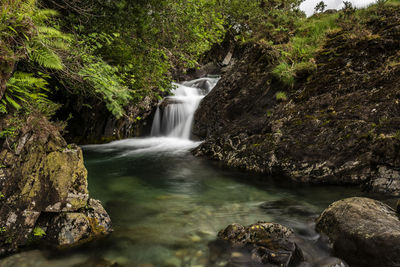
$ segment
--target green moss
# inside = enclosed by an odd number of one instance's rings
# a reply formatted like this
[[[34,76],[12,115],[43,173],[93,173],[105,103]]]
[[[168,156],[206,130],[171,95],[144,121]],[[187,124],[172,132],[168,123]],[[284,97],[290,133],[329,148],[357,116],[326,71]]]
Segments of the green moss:
[[[276,100],[281,101],[287,101],[288,98],[287,97],[286,93],[281,91],[280,91],[275,94]]]
[[[43,237],[47,234],[46,233],[42,228],[37,226],[37,228],[36,226],[33,230],[33,235],[36,237],[42,238]]]

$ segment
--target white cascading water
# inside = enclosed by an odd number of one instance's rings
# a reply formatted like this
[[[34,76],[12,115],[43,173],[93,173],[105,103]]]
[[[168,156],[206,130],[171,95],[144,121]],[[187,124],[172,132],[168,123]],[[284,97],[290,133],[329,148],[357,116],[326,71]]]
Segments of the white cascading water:
[[[152,137],[162,136],[173,137],[183,139],[190,139],[192,125],[195,111],[198,107],[201,100],[206,95],[213,89],[220,78],[201,78],[192,81],[188,81],[181,84],[174,84],[175,88],[172,92],[173,96],[165,97],[158,107],[153,122],[151,132]]]
[[[191,129],[195,112],[202,98],[212,90],[218,82],[219,78],[203,78],[174,85],[176,89],[172,90],[173,96],[165,97],[158,106],[152,125],[151,136],[142,138],[133,138],[111,142],[111,143],[100,145],[91,145],[85,146],[85,148],[105,152],[117,152],[116,157],[128,157],[138,155],[151,154],[164,155],[169,154],[180,155],[178,154],[186,155],[187,151],[199,145],[201,142],[190,140]]]

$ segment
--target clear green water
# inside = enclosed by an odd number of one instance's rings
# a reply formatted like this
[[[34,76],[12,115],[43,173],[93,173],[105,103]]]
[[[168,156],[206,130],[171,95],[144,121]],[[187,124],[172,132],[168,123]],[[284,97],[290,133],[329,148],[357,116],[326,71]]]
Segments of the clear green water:
[[[287,182],[282,178],[268,179],[253,174],[220,168],[212,162],[193,157],[188,150],[199,144],[194,142],[165,138],[154,138],[150,139],[130,139],[99,146],[89,146],[84,148],[85,163],[89,173],[89,190],[92,197],[101,200],[112,219],[115,232],[109,237],[71,251],[46,254],[44,259],[32,259],[36,264],[24,266],[92,266],[85,260],[102,258],[128,266],[153,267],[194,267],[207,266],[209,252],[208,243],[216,238],[218,231],[235,222],[247,225],[261,220],[280,223],[293,228],[301,238],[308,260],[313,261],[329,256],[329,252],[322,247],[317,240],[319,236],[313,231],[315,217],[332,202],[349,196],[360,195],[357,188],[326,186],[303,186]]]
[[[215,239],[219,230],[234,222],[245,225],[254,223],[260,220],[276,222],[291,227],[311,245],[311,257],[325,257],[324,251],[319,248],[312,248],[318,236],[313,230],[313,222],[318,214],[335,200],[359,194],[357,189],[340,187],[325,186],[313,187],[284,182],[285,178],[263,179],[257,175],[219,168],[212,163],[192,156],[188,150],[198,144],[192,142],[165,138],[152,139],[126,140],[111,145],[86,147],[85,152],[86,165],[89,172],[89,189],[92,197],[100,199],[111,216],[115,231],[111,237],[96,247],[98,255],[128,266],[206,266],[208,253],[207,243]]]

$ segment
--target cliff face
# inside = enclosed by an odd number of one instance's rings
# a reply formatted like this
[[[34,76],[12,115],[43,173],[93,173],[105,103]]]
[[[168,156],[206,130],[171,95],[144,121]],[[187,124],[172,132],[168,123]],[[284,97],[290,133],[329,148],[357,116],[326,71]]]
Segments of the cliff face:
[[[115,118],[104,103],[93,97],[84,99],[80,97],[59,91],[53,97],[56,101],[64,104],[57,112],[56,116],[58,120],[67,121],[67,126],[63,137],[69,142],[80,144],[86,144],[105,143],[115,140],[137,136],[142,136],[150,132],[153,112],[158,102],[153,98],[149,96],[144,97],[139,103],[126,107],[126,114],[119,119]],[[90,103],[85,105],[81,102]]]
[[[226,165],[269,174],[274,173],[286,175],[297,181],[316,183],[343,184],[360,184],[371,191],[396,196],[400,196],[400,136],[399,132],[400,112],[400,19],[398,6],[384,9],[378,16],[372,16],[361,29],[349,27],[329,35],[324,47],[316,57],[317,70],[310,76],[298,80],[294,88],[289,91],[287,101],[278,101],[275,96],[276,92],[284,90],[283,86],[271,75],[271,68],[276,64],[274,51],[266,47],[252,47],[247,50],[209,95],[205,97],[195,116],[194,133],[206,141],[195,150],[193,154],[223,161]]]
[[[19,247],[28,245],[36,241],[45,242],[57,246],[69,246],[111,232],[110,219],[99,202],[89,199],[89,194],[87,188],[87,172],[84,166],[82,152],[80,148],[74,145],[67,145],[56,127],[39,114],[32,114],[25,118],[15,117],[2,118],[0,122],[1,141],[0,162],[0,254],[16,251]]]

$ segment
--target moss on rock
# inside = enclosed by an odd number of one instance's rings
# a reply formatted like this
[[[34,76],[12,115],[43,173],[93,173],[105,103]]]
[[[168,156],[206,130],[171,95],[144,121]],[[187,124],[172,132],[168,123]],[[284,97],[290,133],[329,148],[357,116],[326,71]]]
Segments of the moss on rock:
[[[30,115],[21,126],[17,135],[13,138],[6,139],[2,146],[0,162],[5,167],[1,169],[0,190],[4,196],[0,201],[0,226],[4,226],[4,230],[0,235],[0,254],[12,252],[29,243],[29,238],[32,234],[33,229],[37,226],[47,229],[47,224],[59,216],[65,219],[59,219],[52,229],[52,235],[48,234],[45,239],[53,242],[55,246],[69,244],[109,233],[111,230],[110,219],[101,204],[89,199],[87,179],[87,171],[84,166],[82,152],[80,148],[74,145],[68,145],[61,136],[57,128],[40,115]],[[74,229],[74,238],[66,240],[61,238],[57,239],[50,237],[61,234],[67,228]],[[91,219],[101,216],[102,220],[97,221],[107,225],[103,231],[92,230],[95,224]],[[95,206],[90,215],[80,210],[91,203]],[[0,129],[6,124],[8,120],[1,120]],[[87,226],[83,229],[77,226],[82,224]],[[52,214],[47,216],[42,214]]]

